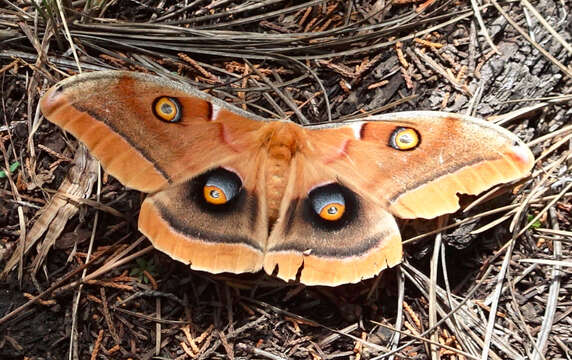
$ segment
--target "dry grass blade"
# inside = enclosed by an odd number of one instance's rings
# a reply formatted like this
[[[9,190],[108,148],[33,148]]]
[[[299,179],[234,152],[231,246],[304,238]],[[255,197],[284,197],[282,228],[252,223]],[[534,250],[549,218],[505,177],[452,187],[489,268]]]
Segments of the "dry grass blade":
[[[441,233],[438,233],[435,238],[431,260],[430,273],[429,296],[429,327],[437,330],[431,334],[431,339],[434,343],[438,343],[438,336],[439,328],[436,328],[437,314],[436,289],[437,280],[439,264],[439,259],[441,254],[442,238]],[[431,358],[435,360],[438,359],[438,352],[436,347],[431,346],[430,354]],[[439,220],[439,225],[442,225],[443,221],[441,217]]]
[[[514,242],[511,242],[507,249],[502,265],[496,280],[495,290],[491,298],[491,304],[486,332],[484,337],[481,355],[481,360],[486,360],[489,356],[489,351],[497,314],[497,310],[505,276],[508,269],[514,247]]]
[[[60,197],[54,196],[52,199],[44,208],[41,215],[27,234],[26,242],[21,245],[20,251],[25,255],[32,248],[44,233],[47,233],[35,262],[36,271],[45,258],[48,252],[62,232],[69,218],[76,214],[78,210],[77,204],[67,201],[66,197]],[[95,176],[98,165],[97,161],[90,155],[83,146],[76,154],[73,167],[71,169],[68,176],[57,191],[68,194],[72,197],[78,197],[82,198],[89,197],[95,180]],[[19,261],[20,256],[15,254],[6,264],[0,276],[5,277]]]
[[[554,263],[550,265],[553,265],[551,282],[542,324],[534,349],[532,357],[533,360],[537,360],[545,358],[545,354],[548,337],[552,329],[556,312],[561,284],[561,277],[562,273],[561,268],[566,262],[563,262],[564,264]],[[559,241],[555,241],[553,255],[558,260],[562,255],[562,243]],[[550,213],[553,220],[556,218],[554,209],[550,209]],[[556,230],[558,230],[558,223],[554,222]],[[572,261],[570,261],[568,266],[572,266]]]
[[[70,48],[76,63],[78,71],[81,72],[82,70],[80,61],[76,51],[76,47],[74,43],[71,35],[69,30],[66,18],[64,14],[62,1],[60,0],[56,0],[57,8],[58,11],[61,19],[62,20],[62,24],[65,30],[65,34],[68,41],[70,45]]]
[[[26,225],[26,220],[23,213],[22,206],[18,206],[17,210],[19,222],[20,232],[18,244],[19,250],[16,251],[12,257],[13,265],[18,264],[18,280],[21,280],[23,275],[23,259],[25,252],[27,232]],[[16,199],[16,201],[21,202],[21,197],[14,181],[10,170],[9,157],[3,143],[0,143],[0,148],[3,154],[5,165],[3,169],[9,182],[9,184]]]
[[[540,264],[547,265],[551,265],[557,267],[572,267],[572,261],[560,260],[539,259],[521,259],[518,261],[522,262]]]
[[[555,229],[535,228],[535,231],[549,234],[565,236],[566,237],[572,238],[572,231],[559,230]]]
[[[242,25],[260,21],[269,18],[273,17],[287,14],[298,10],[317,5],[326,1],[327,0],[312,0],[304,3],[291,6],[287,8],[280,9],[275,11],[271,11],[267,12],[262,15],[258,15],[244,18],[239,20],[231,21],[225,23],[221,25],[209,25],[201,27],[204,29],[210,29],[231,26]]]
[[[471,0],[471,5],[473,9],[475,18],[476,18],[480,28],[484,35],[490,47],[498,54],[500,54],[500,52],[495,45],[488,32],[485,24],[481,15],[479,5],[476,0]]]
[[[74,341],[78,341],[74,335],[77,334],[76,327],[77,325],[78,311],[82,290],[82,284],[80,284],[75,295],[75,299],[72,311],[72,321],[70,342],[69,351],[69,359],[75,358],[79,358],[79,356]],[[99,213],[96,213],[93,222],[93,226],[86,258],[86,262],[89,262],[92,254],[96,231],[99,220]],[[97,189],[96,200],[99,202],[101,194],[101,169],[97,164]],[[113,324],[110,319],[107,311],[105,311],[106,316],[106,320],[117,345],[120,342],[117,334],[113,329]],[[106,307],[105,294],[103,288],[101,288],[103,301]],[[85,279],[87,268],[82,272],[81,279]]]
[[[572,132],[572,125],[568,125],[556,131],[552,132],[549,133],[536,139],[535,139],[527,144],[529,146],[533,146],[537,144],[541,143],[547,140],[548,139],[553,138],[560,135]]]

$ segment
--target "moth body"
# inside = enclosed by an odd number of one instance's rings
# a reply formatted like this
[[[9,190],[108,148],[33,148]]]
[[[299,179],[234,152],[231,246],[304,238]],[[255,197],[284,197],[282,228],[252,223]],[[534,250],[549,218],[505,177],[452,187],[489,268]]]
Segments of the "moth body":
[[[270,224],[274,223],[278,217],[280,206],[288,181],[291,168],[292,160],[296,153],[298,145],[299,138],[296,125],[285,122],[276,122],[267,124],[263,128],[261,146],[259,151],[264,152],[265,159],[263,163],[264,171],[265,187],[267,202],[267,212]]]

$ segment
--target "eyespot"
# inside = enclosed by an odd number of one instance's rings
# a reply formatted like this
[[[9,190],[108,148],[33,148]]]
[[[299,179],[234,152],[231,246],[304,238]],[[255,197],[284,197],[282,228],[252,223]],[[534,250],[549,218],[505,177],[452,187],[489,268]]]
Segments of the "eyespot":
[[[182,116],[182,108],[180,103],[177,98],[171,97],[163,96],[159,97],[154,101],[152,110],[155,116],[159,119],[166,122],[175,123],[180,121]]]
[[[418,132],[413,128],[401,127],[397,127],[391,135],[389,142],[390,146],[397,150],[402,150],[406,151],[408,150],[412,150],[417,147],[420,143],[420,136]]]
[[[242,184],[240,178],[234,173],[228,170],[220,168],[209,175],[203,187],[203,193],[204,199],[207,203],[215,205],[222,205],[227,203],[237,196],[240,191]]]
[[[326,186],[324,187],[316,188],[310,192],[309,197],[313,210],[321,219],[334,222],[341,219],[345,212],[346,208],[346,203],[343,194],[330,186]]]

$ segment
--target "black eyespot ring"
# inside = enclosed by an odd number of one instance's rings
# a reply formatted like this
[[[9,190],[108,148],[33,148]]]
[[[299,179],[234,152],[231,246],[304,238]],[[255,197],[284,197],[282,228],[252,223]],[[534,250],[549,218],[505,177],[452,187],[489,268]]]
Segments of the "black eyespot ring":
[[[192,189],[194,198],[205,207],[214,211],[216,209],[221,210],[230,206],[240,197],[243,191],[242,180],[235,172],[225,168],[220,167],[211,170],[197,177],[194,181],[195,184]]]
[[[152,108],[153,113],[159,120],[170,123],[176,123],[180,121],[182,117],[182,107],[178,99],[171,97],[166,96],[162,96],[155,99],[153,103]]]
[[[328,221],[337,221],[345,214],[345,200],[342,193],[333,189],[324,190],[323,188],[318,188],[309,193],[309,198],[314,212],[322,219]]]
[[[196,176],[188,181],[185,191],[185,200],[191,202],[196,206],[200,208],[202,212],[217,216],[230,216],[238,211],[244,211],[244,207],[253,195],[248,193],[244,186],[242,179],[236,172],[231,169],[222,167],[219,167],[210,169],[203,173]]]
[[[313,188],[309,193],[304,202],[304,207],[303,216],[305,220],[324,231],[338,231],[354,221],[359,211],[359,202],[356,194],[346,187],[341,184],[335,182]]]
[[[397,127],[392,133],[389,140],[389,146],[397,150],[405,151],[409,151],[414,149],[418,147],[421,142],[421,137],[417,130],[407,127]]]
[[[207,178],[203,188],[203,197],[206,202],[213,205],[224,205],[236,197],[240,191],[242,186],[242,183],[239,177],[235,173],[222,168],[211,173]]]

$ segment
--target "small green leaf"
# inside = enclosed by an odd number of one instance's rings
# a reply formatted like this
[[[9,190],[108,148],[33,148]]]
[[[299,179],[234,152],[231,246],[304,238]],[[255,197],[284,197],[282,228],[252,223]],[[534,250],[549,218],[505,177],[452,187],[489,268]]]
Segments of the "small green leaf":
[[[130,276],[137,277],[139,281],[146,284],[149,280],[144,272],[147,271],[151,276],[155,276],[155,270],[156,272],[155,265],[152,259],[148,261],[142,258],[138,258],[136,261],[136,266],[130,270]]]
[[[11,173],[15,172],[18,168],[20,165],[21,164],[17,161],[13,163],[12,163],[9,168]],[[3,178],[7,176],[7,174],[4,170],[0,170],[0,178]]]
[[[540,228],[542,225],[542,223],[538,220],[531,225],[531,228],[536,229],[536,228]],[[534,216],[529,214],[527,217],[527,221],[529,222],[533,220],[534,218]]]

